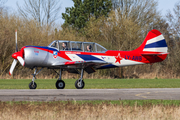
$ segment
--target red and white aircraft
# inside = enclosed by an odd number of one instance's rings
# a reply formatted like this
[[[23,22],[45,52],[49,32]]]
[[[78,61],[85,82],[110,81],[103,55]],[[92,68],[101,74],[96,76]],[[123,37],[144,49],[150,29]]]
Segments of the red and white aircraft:
[[[126,66],[144,64],[159,62],[163,61],[167,57],[168,51],[167,53],[168,48],[165,40],[162,34],[157,30],[151,30],[140,47],[134,50],[130,51],[126,51],[108,50],[96,43],[92,42],[79,42],[75,41],[57,40],[53,41],[50,45],[46,47],[42,46],[26,46],[22,47],[20,51],[18,51],[17,42],[17,31],[16,34],[16,52],[12,56],[14,60],[11,66],[9,73],[11,75],[18,61],[22,64],[20,65],[27,67],[31,69],[35,68],[32,81],[29,85],[29,89],[36,89],[37,85],[35,82],[36,76],[43,68],[54,69],[60,69],[59,78],[56,83],[56,89],[62,89],[66,86],[64,82],[61,78],[62,72],[66,70],[71,73],[76,73],[81,75],[79,79],[75,82],[75,86],[78,90],[84,88],[85,84],[83,80],[83,74],[85,70],[88,74],[95,72],[96,69],[102,69],[109,68]],[[37,72],[37,67],[41,67],[42,69]]]

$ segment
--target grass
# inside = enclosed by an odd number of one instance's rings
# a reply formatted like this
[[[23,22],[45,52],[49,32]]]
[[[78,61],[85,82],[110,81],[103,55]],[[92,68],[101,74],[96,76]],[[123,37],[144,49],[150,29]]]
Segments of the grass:
[[[155,105],[172,106],[180,106],[180,100],[82,100],[84,101],[77,100],[79,101],[73,100],[69,100],[67,101],[50,101],[46,102],[42,101],[13,101],[1,102],[3,103],[9,104],[12,105],[30,104],[34,105],[47,104],[63,104],[65,105],[70,103],[73,104],[85,105],[88,104],[96,105],[109,104],[117,105],[130,106],[150,106]]]
[[[85,86],[84,89],[113,89],[130,88],[179,88],[180,86],[180,79],[85,79],[84,82],[85,82]],[[0,89],[29,89],[29,87],[28,86],[31,81],[30,79],[0,79]],[[37,89],[56,89],[55,84],[56,83],[56,79],[38,79],[35,81],[37,84]],[[66,79],[64,80],[66,84],[65,87],[65,89],[76,89],[74,84],[76,80],[74,79]]]
[[[159,119],[163,120],[172,119],[174,120],[179,119],[180,106],[179,105],[180,101],[176,100],[170,100],[168,101],[168,105],[166,100],[145,100],[147,101],[138,100],[134,101],[126,100],[118,101],[98,101],[95,103],[92,101],[73,101],[39,102],[0,102],[0,119],[7,120],[20,120],[33,119],[31,120],[43,119],[47,120],[50,119],[55,120],[62,119],[60,120],[73,119],[84,120],[86,119],[90,120],[99,119],[107,120],[111,119],[112,120],[122,119],[145,120],[155,120]],[[144,103],[141,105],[137,103],[139,103]],[[176,104],[170,104],[172,103],[178,103]]]

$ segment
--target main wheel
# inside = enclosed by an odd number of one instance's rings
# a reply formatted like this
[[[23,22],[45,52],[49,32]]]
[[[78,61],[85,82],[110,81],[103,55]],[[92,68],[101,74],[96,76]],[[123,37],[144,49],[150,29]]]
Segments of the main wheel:
[[[76,88],[79,89],[83,89],[85,85],[84,81],[82,79],[82,84],[80,80],[76,80],[75,85]]]
[[[36,89],[37,85],[34,81],[34,83],[33,85],[33,81],[29,83],[29,88],[32,89]]]
[[[59,89],[64,89],[65,85],[65,82],[62,80],[57,80],[56,84],[56,88]]]

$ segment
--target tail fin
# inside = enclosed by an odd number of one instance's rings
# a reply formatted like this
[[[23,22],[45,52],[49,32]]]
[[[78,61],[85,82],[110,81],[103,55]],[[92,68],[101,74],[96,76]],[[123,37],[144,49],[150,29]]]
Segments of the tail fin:
[[[153,29],[155,30],[151,30],[147,35],[144,41],[140,47],[136,49],[137,51],[142,52],[153,53],[157,53],[168,54],[167,49],[168,51],[168,49],[165,39],[161,33],[157,30]]]

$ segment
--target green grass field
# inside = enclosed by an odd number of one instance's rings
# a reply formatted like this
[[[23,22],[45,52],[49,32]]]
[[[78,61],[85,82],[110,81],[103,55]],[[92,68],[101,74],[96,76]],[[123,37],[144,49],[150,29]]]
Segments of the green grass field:
[[[131,88],[180,88],[180,79],[86,79],[84,80],[85,84],[84,90],[85,89],[112,89]],[[0,79],[0,89],[29,89],[29,87],[28,86],[31,81],[31,79]],[[56,81],[56,79],[38,79],[35,81],[37,84],[37,89],[56,89],[55,85]],[[65,87],[65,89],[76,89],[74,84],[76,80],[74,79],[66,79],[64,80],[66,84]]]

